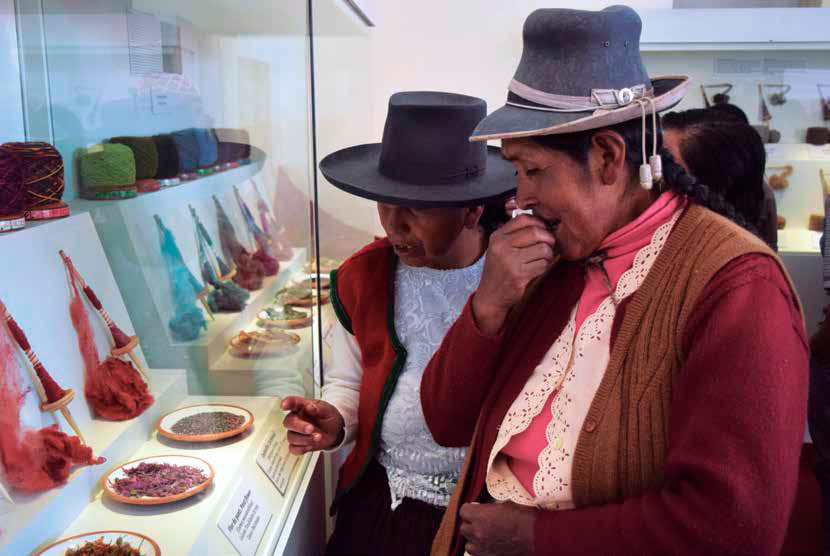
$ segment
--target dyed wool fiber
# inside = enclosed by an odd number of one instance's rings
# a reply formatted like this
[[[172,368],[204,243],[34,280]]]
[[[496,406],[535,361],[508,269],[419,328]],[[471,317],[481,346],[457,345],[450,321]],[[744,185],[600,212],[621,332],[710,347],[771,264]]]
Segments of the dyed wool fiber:
[[[264,232],[271,240],[271,251],[274,257],[280,261],[290,261],[293,257],[293,251],[285,236],[285,231],[284,227],[279,227],[264,200],[260,197],[257,202],[257,207],[260,218],[261,226]]]
[[[62,156],[51,144],[43,142],[13,142],[0,145],[0,197],[0,208],[10,203],[15,203],[21,189],[23,193],[23,206],[25,210],[33,210],[60,202],[64,191],[64,166]]]
[[[202,279],[213,287],[208,297],[208,303],[212,312],[239,312],[245,307],[246,303],[250,296],[249,292],[232,281],[222,281],[217,277],[212,265],[211,265],[206,251],[201,240],[199,246],[199,253]]]
[[[178,341],[190,341],[196,339],[203,329],[207,330],[207,323],[201,311],[195,304],[199,293],[204,288],[198,282],[187,267],[172,232],[164,225],[159,216],[154,215],[160,236],[160,248],[167,272],[170,285],[174,314],[168,324],[174,338]]]
[[[85,380],[84,391],[87,402],[95,415],[103,419],[114,421],[128,420],[139,415],[155,401],[149,392],[147,386],[131,363],[109,356],[104,362],[100,362],[89,317],[74,280],[70,280],[73,292],[69,307],[71,319],[77,335],[79,347],[85,367]]]
[[[179,172],[179,163],[177,146],[171,134],[163,134],[152,137],[157,150],[158,160],[158,169],[155,178],[160,179],[168,179],[175,178]]]
[[[270,250],[270,239],[257,224],[248,206],[242,198],[238,188],[234,186],[234,193],[247,228],[251,236],[254,238],[257,248],[252,257],[262,264],[266,276],[273,276],[277,274],[279,270],[279,263],[273,256]]]
[[[195,129],[191,128],[186,130],[176,131],[171,134],[174,141],[178,157],[179,165],[179,173],[186,174],[195,172],[199,165],[199,146]]]
[[[233,279],[237,284],[250,291],[261,289],[265,270],[260,262],[252,257],[239,241],[234,228],[218,199],[214,195],[213,199],[216,207],[220,241],[223,252],[236,263],[237,272]]]
[[[218,142],[216,137],[211,129],[200,128],[195,130],[196,137],[199,151],[199,168],[211,168],[218,162]]]
[[[104,462],[104,458],[94,458],[90,447],[82,445],[78,436],[67,436],[54,425],[39,430],[23,429],[19,419],[19,413],[26,394],[21,388],[20,379],[21,368],[18,361],[16,349],[5,330],[0,330],[0,431],[0,463],[3,467],[5,479],[11,487],[26,492],[40,492],[64,484],[73,465],[79,464],[99,464]]]
[[[132,150],[127,146],[119,144],[102,144],[91,148],[82,150],[79,158],[80,166],[80,178],[84,197],[94,199],[127,198],[135,196],[136,165]]]

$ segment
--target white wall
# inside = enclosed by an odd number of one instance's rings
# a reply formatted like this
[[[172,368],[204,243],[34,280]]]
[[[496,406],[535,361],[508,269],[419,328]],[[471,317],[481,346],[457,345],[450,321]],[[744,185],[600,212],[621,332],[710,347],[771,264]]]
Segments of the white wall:
[[[522,28],[525,18],[536,8],[575,7],[573,2],[533,0],[517,0],[506,2],[499,0],[425,0],[410,2],[386,0],[372,5],[372,18],[377,27],[349,36],[327,36],[315,38],[319,158],[337,149],[352,145],[379,141],[382,135],[389,95],[406,90],[436,90],[456,92],[485,98],[491,111],[502,105],[506,97],[507,85],[514,72],[522,51]],[[321,176],[319,193],[322,207],[337,207],[337,216],[346,223],[376,234],[382,234],[373,203],[342,193],[326,182]],[[637,9],[670,8],[672,0],[633,0],[626,3]],[[601,9],[614,3],[609,0],[585,0],[579,4],[579,9]]]
[[[16,26],[13,0],[0,0],[0,105],[3,109],[0,113],[0,142],[13,141],[21,141],[25,139],[22,102]]]

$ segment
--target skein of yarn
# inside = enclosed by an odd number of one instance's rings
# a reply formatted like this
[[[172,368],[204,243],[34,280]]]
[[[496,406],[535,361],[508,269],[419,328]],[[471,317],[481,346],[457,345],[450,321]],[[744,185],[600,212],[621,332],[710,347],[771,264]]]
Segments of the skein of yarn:
[[[232,143],[221,140],[220,135],[221,129],[213,129],[214,134],[217,138],[218,144],[217,152],[218,158],[218,164],[224,169],[229,169],[238,166],[238,163],[235,163],[233,156],[234,155]]]
[[[219,128],[215,130],[220,146],[225,142],[225,149],[231,165],[235,166],[241,164],[246,164],[250,162],[251,150],[249,133],[245,130],[228,128]]]
[[[195,129],[190,128],[184,130],[176,131],[171,134],[175,144],[179,162],[179,175],[182,180],[186,180],[195,179],[197,170],[199,163],[199,146]]]
[[[213,173],[215,171],[214,167],[217,163],[218,159],[218,141],[212,129],[197,128],[195,132],[199,150],[199,168],[198,173],[202,175]]]
[[[111,200],[135,197],[138,193],[135,185],[136,171],[135,159],[131,149],[125,145],[108,143],[93,146],[82,150],[79,157],[80,174],[83,198],[94,200]]]
[[[49,219],[69,216],[69,207],[61,200],[64,189],[64,166],[62,156],[51,144],[43,142],[11,142],[3,144],[0,148],[8,156],[5,177],[0,177],[2,181],[13,184],[23,189],[25,215],[27,220]]]
[[[138,192],[147,192],[158,191],[161,186],[159,182],[155,177],[158,171],[159,161],[159,156],[155,143],[151,137],[138,137],[123,136],[111,138],[109,142],[115,144],[122,144],[130,148],[134,155],[136,171],[136,185]]]
[[[160,134],[153,137],[158,156],[158,169],[155,178],[158,179],[162,187],[167,187],[180,184],[180,179],[178,178],[179,170],[179,164],[178,153],[174,139],[170,134]]]
[[[25,227],[25,192],[18,178],[19,173],[17,168],[18,162],[10,153],[0,147],[0,232],[12,231]]]

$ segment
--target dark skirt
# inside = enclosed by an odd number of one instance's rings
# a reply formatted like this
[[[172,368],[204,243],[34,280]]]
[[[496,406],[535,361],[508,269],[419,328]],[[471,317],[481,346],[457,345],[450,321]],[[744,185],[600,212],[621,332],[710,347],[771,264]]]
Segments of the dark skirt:
[[[361,479],[339,503],[335,530],[328,544],[326,555],[399,556],[424,556],[429,554],[434,537],[438,530],[445,509],[406,497],[393,512],[391,508],[391,500],[386,471],[374,458]]]

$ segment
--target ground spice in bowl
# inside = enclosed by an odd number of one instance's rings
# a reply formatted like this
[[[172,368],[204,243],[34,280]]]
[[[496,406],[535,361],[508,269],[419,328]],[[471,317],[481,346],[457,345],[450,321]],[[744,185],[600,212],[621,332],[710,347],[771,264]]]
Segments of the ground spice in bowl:
[[[201,469],[191,466],[162,463],[153,463],[143,462],[136,466],[122,469],[126,476],[122,478],[117,478],[110,482],[112,489],[120,496],[131,498],[139,498],[143,497],[162,498],[181,494],[207,481],[208,478]]]
[[[65,552],[65,556],[141,556],[140,551],[132,546],[121,538],[116,539],[114,543],[106,543],[102,537],[94,541],[87,542],[78,548],[73,548],[69,549]]]
[[[244,416],[222,411],[204,412],[191,415],[178,420],[171,428],[172,432],[182,435],[197,436],[219,434],[238,429],[244,424],[245,420]]]

